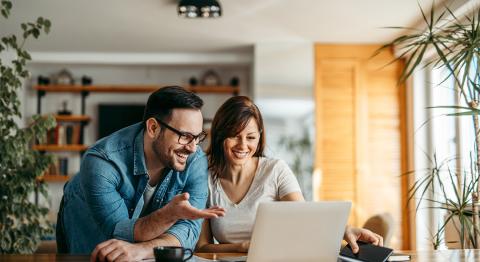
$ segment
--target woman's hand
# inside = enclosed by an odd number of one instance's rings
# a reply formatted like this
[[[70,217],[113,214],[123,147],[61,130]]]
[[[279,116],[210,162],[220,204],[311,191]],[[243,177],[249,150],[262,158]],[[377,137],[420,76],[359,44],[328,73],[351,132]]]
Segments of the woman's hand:
[[[375,245],[383,246],[383,238],[379,235],[369,230],[361,228],[355,228],[348,226],[347,225],[344,235],[344,240],[349,244],[352,249],[353,253],[357,253],[359,250],[358,244],[355,242],[360,241],[368,243]]]

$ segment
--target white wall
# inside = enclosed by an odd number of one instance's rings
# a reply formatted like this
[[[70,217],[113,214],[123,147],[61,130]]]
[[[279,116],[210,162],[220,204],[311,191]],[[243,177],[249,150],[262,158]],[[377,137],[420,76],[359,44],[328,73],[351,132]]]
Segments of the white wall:
[[[264,118],[267,140],[267,156],[283,159],[292,166],[293,155],[279,144],[283,136],[300,137],[305,129],[311,134],[313,145],[314,121],[314,101],[313,97],[314,75],[314,46],[312,42],[275,42],[273,43],[259,43],[255,45],[254,50],[253,94],[255,102],[259,107]],[[305,197],[311,200],[311,185],[303,189]],[[311,163],[313,156],[313,155],[304,156],[306,163]]]
[[[280,43],[276,42],[274,43],[256,43],[254,49],[254,90],[253,94],[255,99],[268,98],[300,98],[298,99],[312,98],[314,75],[314,47],[312,42],[284,42]]]

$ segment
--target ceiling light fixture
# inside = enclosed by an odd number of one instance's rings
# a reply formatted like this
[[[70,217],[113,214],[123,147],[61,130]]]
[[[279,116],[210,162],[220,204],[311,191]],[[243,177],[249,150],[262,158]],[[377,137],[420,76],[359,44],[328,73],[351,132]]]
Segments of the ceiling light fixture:
[[[180,0],[178,6],[177,10],[179,16],[187,18],[216,18],[221,16],[222,12],[221,6],[217,0]]]

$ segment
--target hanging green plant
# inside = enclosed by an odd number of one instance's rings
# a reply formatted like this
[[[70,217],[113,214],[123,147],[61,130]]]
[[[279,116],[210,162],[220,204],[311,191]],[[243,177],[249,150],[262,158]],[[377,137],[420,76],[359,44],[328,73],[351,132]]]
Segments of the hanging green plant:
[[[47,194],[45,185],[37,183],[38,179],[52,162],[51,156],[32,150],[31,145],[35,140],[42,141],[47,130],[54,127],[56,123],[53,117],[33,116],[31,122],[24,127],[18,125],[22,117],[20,110],[20,101],[18,97],[18,90],[22,88],[24,79],[30,76],[25,64],[32,58],[24,48],[25,42],[32,37],[36,39],[43,33],[48,33],[51,25],[50,20],[39,17],[36,22],[21,23],[22,35],[18,37],[14,34],[1,36],[0,49],[0,233],[0,253],[30,253],[34,252],[42,236],[52,233],[52,225],[47,221],[46,216],[48,209],[35,204],[31,201],[36,190],[46,198]],[[12,7],[12,2],[8,0],[2,0],[0,6],[1,17],[8,20]],[[11,60],[6,57],[13,57]]]

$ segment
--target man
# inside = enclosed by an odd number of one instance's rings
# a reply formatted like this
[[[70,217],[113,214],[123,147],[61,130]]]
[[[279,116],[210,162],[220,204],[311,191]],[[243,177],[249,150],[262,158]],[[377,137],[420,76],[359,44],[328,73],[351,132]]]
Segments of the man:
[[[205,208],[208,193],[206,156],[197,145],[207,135],[202,131],[203,123],[201,109],[203,102],[198,96],[180,87],[170,86],[158,90],[150,95],[145,110],[143,122],[124,128],[101,140],[87,150],[81,164],[79,173],[66,185],[58,217],[57,234],[57,242],[59,253],[92,253],[91,257],[92,261],[137,260],[153,257],[153,246],[182,246],[193,249],[200,233],[202,219],[223,216],[225,211],[220,207]]]

